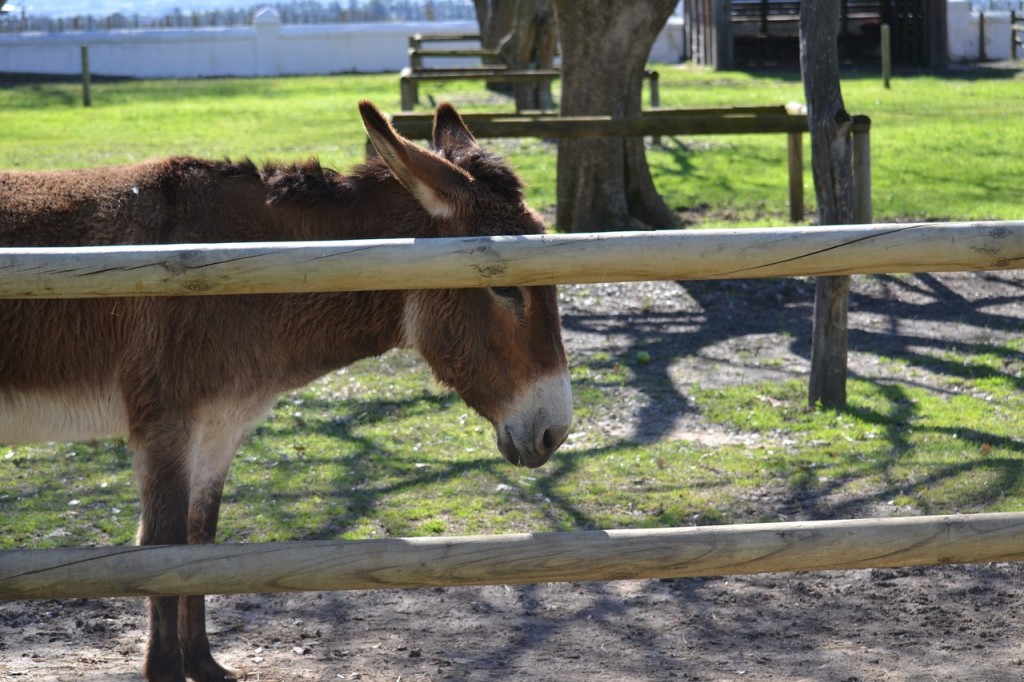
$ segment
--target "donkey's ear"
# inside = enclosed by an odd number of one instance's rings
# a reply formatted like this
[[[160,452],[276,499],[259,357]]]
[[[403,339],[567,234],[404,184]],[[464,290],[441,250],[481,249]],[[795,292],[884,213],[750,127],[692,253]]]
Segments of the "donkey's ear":
[[[472,178],[464,170],[435,154],[420,147],[399,135],[374,105],[367,101],[360,101],[359,108],[367,134],[378,153],[397,179],[433,217],[450,219],[460,207],[469,203],[472,190]]]
[[[432,141],[435,149],[449,151],[456,149],[477,147],[475,139],[454,107],[446,102],[437,107],[434,121]]]

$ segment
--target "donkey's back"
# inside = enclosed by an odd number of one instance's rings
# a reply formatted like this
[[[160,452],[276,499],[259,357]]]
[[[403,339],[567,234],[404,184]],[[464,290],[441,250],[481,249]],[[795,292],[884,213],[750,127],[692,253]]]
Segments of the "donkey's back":
[[[49,172],[0,172],[0,246],[82,246],[124,244],[192,243],[269,240],[288,238],[273,222],[265,198],[266,190],[258,169],[249,162],[236,164],[181,157],[121,167]]]
[[[225,372],[203,366],[213,354],[220,356],[219,365],[235,367],[234,373],[256,358],[246,357],[246,348],[266,336],[253,321],[261,318],[260,306],[275,305],[271,296],[247,301],[241,296],[216,299],[128,298],[70,300],[0,300],[0,329],[4,337],[0,365],[0,442],[31,442],[41,440],[75,440],[130,435],[132,418],[129,381],[152,382],[163,376],[165,387],[206,370],[211,381],[225,382]],[[238,165],[187,158],[177,158],[124,167],[56,172],[0,173],[0,246],[94,246],[98,245],[261,241],[288,238],[265,201],[265,189],[256,168],[247,163]],[[174,392],[163,391],[161,401],[177,392],[181,400],[196,401],[198,386],[181,386]],[[256,392],[262,394],[282,387],[275,386]]]

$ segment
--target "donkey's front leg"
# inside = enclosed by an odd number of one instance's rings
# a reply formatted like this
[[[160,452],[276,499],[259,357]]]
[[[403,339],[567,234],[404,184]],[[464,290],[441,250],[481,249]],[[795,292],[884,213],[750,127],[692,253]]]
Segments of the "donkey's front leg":
[[[140,545],[186,544],[187,540],[188,492],[187,464],[190,458],[187,436],[183,427],[161,435],[140,431],[131,438],[130,445],[141,504],[141,518],[138,539]],[[185,682],[184,669],[178,633],[178,597],[149,597],[149,637],[144,673],[149,682]]]
[[[198,427],[201,441],[192,466],[188,521],[188,540],[190,544],[212,543],[216,535],[222,491],[229,466],[241,443],[244,425],[233,420],[230,410],[207,409]],[[188,596],[181,598],[179,605],[179,628],[186,675],[199,682],[224,682],[237,679],[235,674],[218,664],[212,654],[206,628],[205,596]]]
[[[218,664],[213,657],[206,629],[205,596],[182,596],[179,605],[179,628],[186,675],[199,682],[226,682],[238,679],[235,674]],[[223,482],[221,478],[209,483],[204,490],[193,489],[189,512],[189,543],[212,543],[215,537]]]

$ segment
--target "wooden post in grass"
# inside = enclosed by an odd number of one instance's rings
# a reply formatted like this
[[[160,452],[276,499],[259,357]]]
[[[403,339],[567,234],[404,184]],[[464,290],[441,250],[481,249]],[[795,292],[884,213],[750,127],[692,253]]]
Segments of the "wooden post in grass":
[[[799,131],[792,131],[787,134],[787,141],[788,151],[787,155],[790,217],[792,221],[797,222],[804,220],[803,162],[803,133]],[[793,102],[786,105],[786,114],[791,115],[807,116],[806,107],[799,103]]]
[[[890,82],[892,73],[891,54],[891,30],[889,24],[882,24],[881,29],[881,50],[882,72],[884,86],[887,90],[891,88]]]
[[[856,224],[870,224],[873,220],[873,209],[871,193],[870,128],[870,118],[862,115],[854,115],[852,125],[852,151],[854,204],[853,209],[853,219]]]
[[[650,87],[650,109],[660,109],[660,74],[656,71],[647,71],[646,73]],[[658,134],[652,137],[652,144],[657,145],[661,145],[661,138]]]
[[[91,79],[89,61],[89,52],[88,45],[82,45],[80,49],[81,61],[81,79],[83,91],[83,106],[90,107],[92,102],[91,93]]]
[[[985,41],[985,14],[982,10],[979,14],[979,61],[987,61],[987,57]]]
[[[803,133],[793,132],[787,134],[788,144],[788,170],[790,219],[796,223],[804,219],[803,168]]]

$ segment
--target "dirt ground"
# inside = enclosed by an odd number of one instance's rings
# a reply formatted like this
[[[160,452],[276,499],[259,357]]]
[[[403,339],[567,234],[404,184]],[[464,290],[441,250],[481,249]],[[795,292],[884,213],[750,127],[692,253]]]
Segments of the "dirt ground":
[[[211,596],[211,635],[220,660],[254,680],[551,680],[718,680],[829,681],[1024,680],[1024,563],[929,568],[843,571],[703,579],[281,595]],[[640,441],[680,437],[714,444],[738,437],[705,423],[686,399],[686,387],[806,375],[813,284],[806,280],[591,285],[565,288],[562,296],[568,347],[573,357],[642,347],[651,355],[651,369],[665,380],[625,390],[615,412],[600,417],[600,427],[616,437]],[[922,367],[909,376],[877,360],[877,352],[911,359],[1017,336],[1024,314],[1024,272],[856,278],[851,299],[850,370],[855,375],[949,390],[948,377]],[[0,602],[0,680],[137,680],[145,640],[145,620],[141,599]],[[777,511],[778,520],[890,515],[901,512],[876,499],[795,499],[783,488],[763,491],[763,504]],[[1006,371],[1019,371],[1022,358]]]

